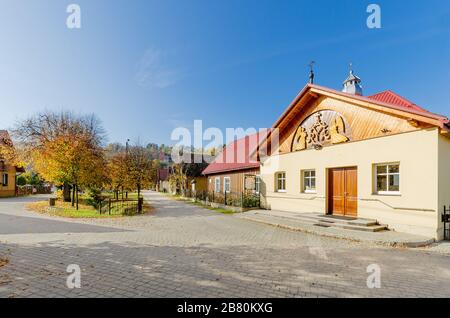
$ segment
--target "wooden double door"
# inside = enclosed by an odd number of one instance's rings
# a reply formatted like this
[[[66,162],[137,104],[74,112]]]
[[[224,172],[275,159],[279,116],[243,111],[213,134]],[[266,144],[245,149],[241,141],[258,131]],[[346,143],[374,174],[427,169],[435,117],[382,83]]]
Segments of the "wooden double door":
[[[349,168],[335,168],[329,170],[328,187],[328,214],[336,215],[340,216],[357,217],[358,205],[357,182],[357,167],[351,167]]]

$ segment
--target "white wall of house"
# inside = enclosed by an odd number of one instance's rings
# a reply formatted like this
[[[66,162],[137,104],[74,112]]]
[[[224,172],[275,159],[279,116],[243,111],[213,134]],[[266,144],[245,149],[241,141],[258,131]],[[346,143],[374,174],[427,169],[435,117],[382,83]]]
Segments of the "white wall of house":
[[[327,213],[327,181],[328,169],[343,167],[358,167],[358,217],[376,219],[382,224],[387,224],[391,230],[427,236],[442,240],[440,217],[443,204],[450,204],[450,141],[441,135],[438,128],[424,130],[330,146],[319,150],[314,149],[276,155],[263,159],[261,164],[262,192],[262,201],[268,209],[298,212],[310,212]],[[384,163],[400,163],[400,193],[395,195],[383,195],[376,193],[375,173],[374,165]],[[301,170],[315,169],[316,173],[316,193],[302,193]],[[275,189],[275,176],[277,172],[286,172],[286,191],[281,193]]]

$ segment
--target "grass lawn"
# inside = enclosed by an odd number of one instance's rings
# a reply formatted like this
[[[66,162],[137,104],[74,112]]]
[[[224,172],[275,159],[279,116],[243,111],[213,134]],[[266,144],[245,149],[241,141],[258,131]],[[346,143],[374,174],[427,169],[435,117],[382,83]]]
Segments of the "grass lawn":
[[[170,197],[175,200],[179,201],[183,201],[190,204],[194,205],[213,211],[224,214],[235,214],[236,212],[229,210],[221,208],[216,208],[206,205],[205,205],[200,202],[196,201],[192,201],[181,196],[177,195],[171,195],[169,194]]]
[[[79,210],[72,206],[70,202],[64,202],[57,200],[54,208],[50,208],[48,201],[35,202],[27,204],[26,207],[29,210],[53,216],[72,218],[103,218],[122,217],[122,215],[118,215],[100,214],[94,207],[87,205],[79,204]]]
[[[27,204],[26,209],[52,216],[71,218],[116,218],[128,216],[130,215],[101,213],[101,214],[93,207],[89,205],[79,204],[79,210],[72,206],[70,202],[64,202],[57,200],[54,208],[50,208],[48,201],[35,202]],[[150,212],[152,209],[152,207],[144,201],[143,214]]]
[[[192,201],[188,200],[185,201],[193,205],[194,205],[214,211],[224,214],[235,214],[236,212],[229,210],[221,208],[216,208],[202,204],[201,202]]]

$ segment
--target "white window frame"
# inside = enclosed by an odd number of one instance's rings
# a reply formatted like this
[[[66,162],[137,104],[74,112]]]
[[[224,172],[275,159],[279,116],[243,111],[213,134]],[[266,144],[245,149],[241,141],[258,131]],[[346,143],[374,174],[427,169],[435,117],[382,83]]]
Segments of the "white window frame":
[[[375,194],[380,195],[401,195],[400,180],[401,176],[400,163],[398,162],[390,162],[392,163],[387,163],[375,164],[374,175],[374,182]],[[389,177],[392,175],[398,175],[399,179],[399,190],[397,191],[390,191],[389,188]],[[386,178],[387,186],[386,184],[387,191],[378,191],[378,176],[381,175],[388,177]],[[399,168],[399,172],[397,173],[390,173],[389,170],[389,166],[398,166]],[[386,173],[378,173],[378,169],[379,167],[383,167],[385,166],[386,168]]]
[[[224,177],[223,190],[224,193],[230,193],[231,191],[231,178],[229,177]],[[227,187],[227,180],[228,182],[228,190],[226,189]]]
[[[317,193],[317,174],[315,169],[305,169],[307,170],[302,170],[301,173],[302,183],[301,181],[302,187],[302,192],[305,193],[313,194]],[[307,179],[310,181],[314,179],[315,183],[315,185],[314,189],[306,189],[307,183]],[[310,174],[307,178],[306,174],[307,173],[312,173],[310,172],[314,172],[314,176],[313,178]]]
[[[8,173],[3,173],[2,180],[2,185],[4,186],[8,186],[9,180],[9,178]]]
[[[286,173],[284,172],[278,172],[277,171],[275,180],[276,184],[276,192],[281,193],[286,193]],[[280,178],[282,181],[283,184],[284,182],[284,189],[280,189],[279,184]],[[283,175],[285,176],[282,178],[279,177]]]
[[[256,175],[255,178],[255,192],[256,194],[260,194],[261,188],[261,177],[260,175]]]
[[[220,177],[216,177],[214,180],[214,190],[216,193],[220,193],[221,183]]]

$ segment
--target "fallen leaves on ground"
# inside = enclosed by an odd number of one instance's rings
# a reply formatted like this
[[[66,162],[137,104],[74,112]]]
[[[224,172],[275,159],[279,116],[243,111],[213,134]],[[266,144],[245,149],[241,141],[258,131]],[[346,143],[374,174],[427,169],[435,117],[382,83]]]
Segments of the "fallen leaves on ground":
[[[4,266],[8,265],[9,261],[8,259],[4,259],[0,258],[0,268]]]

